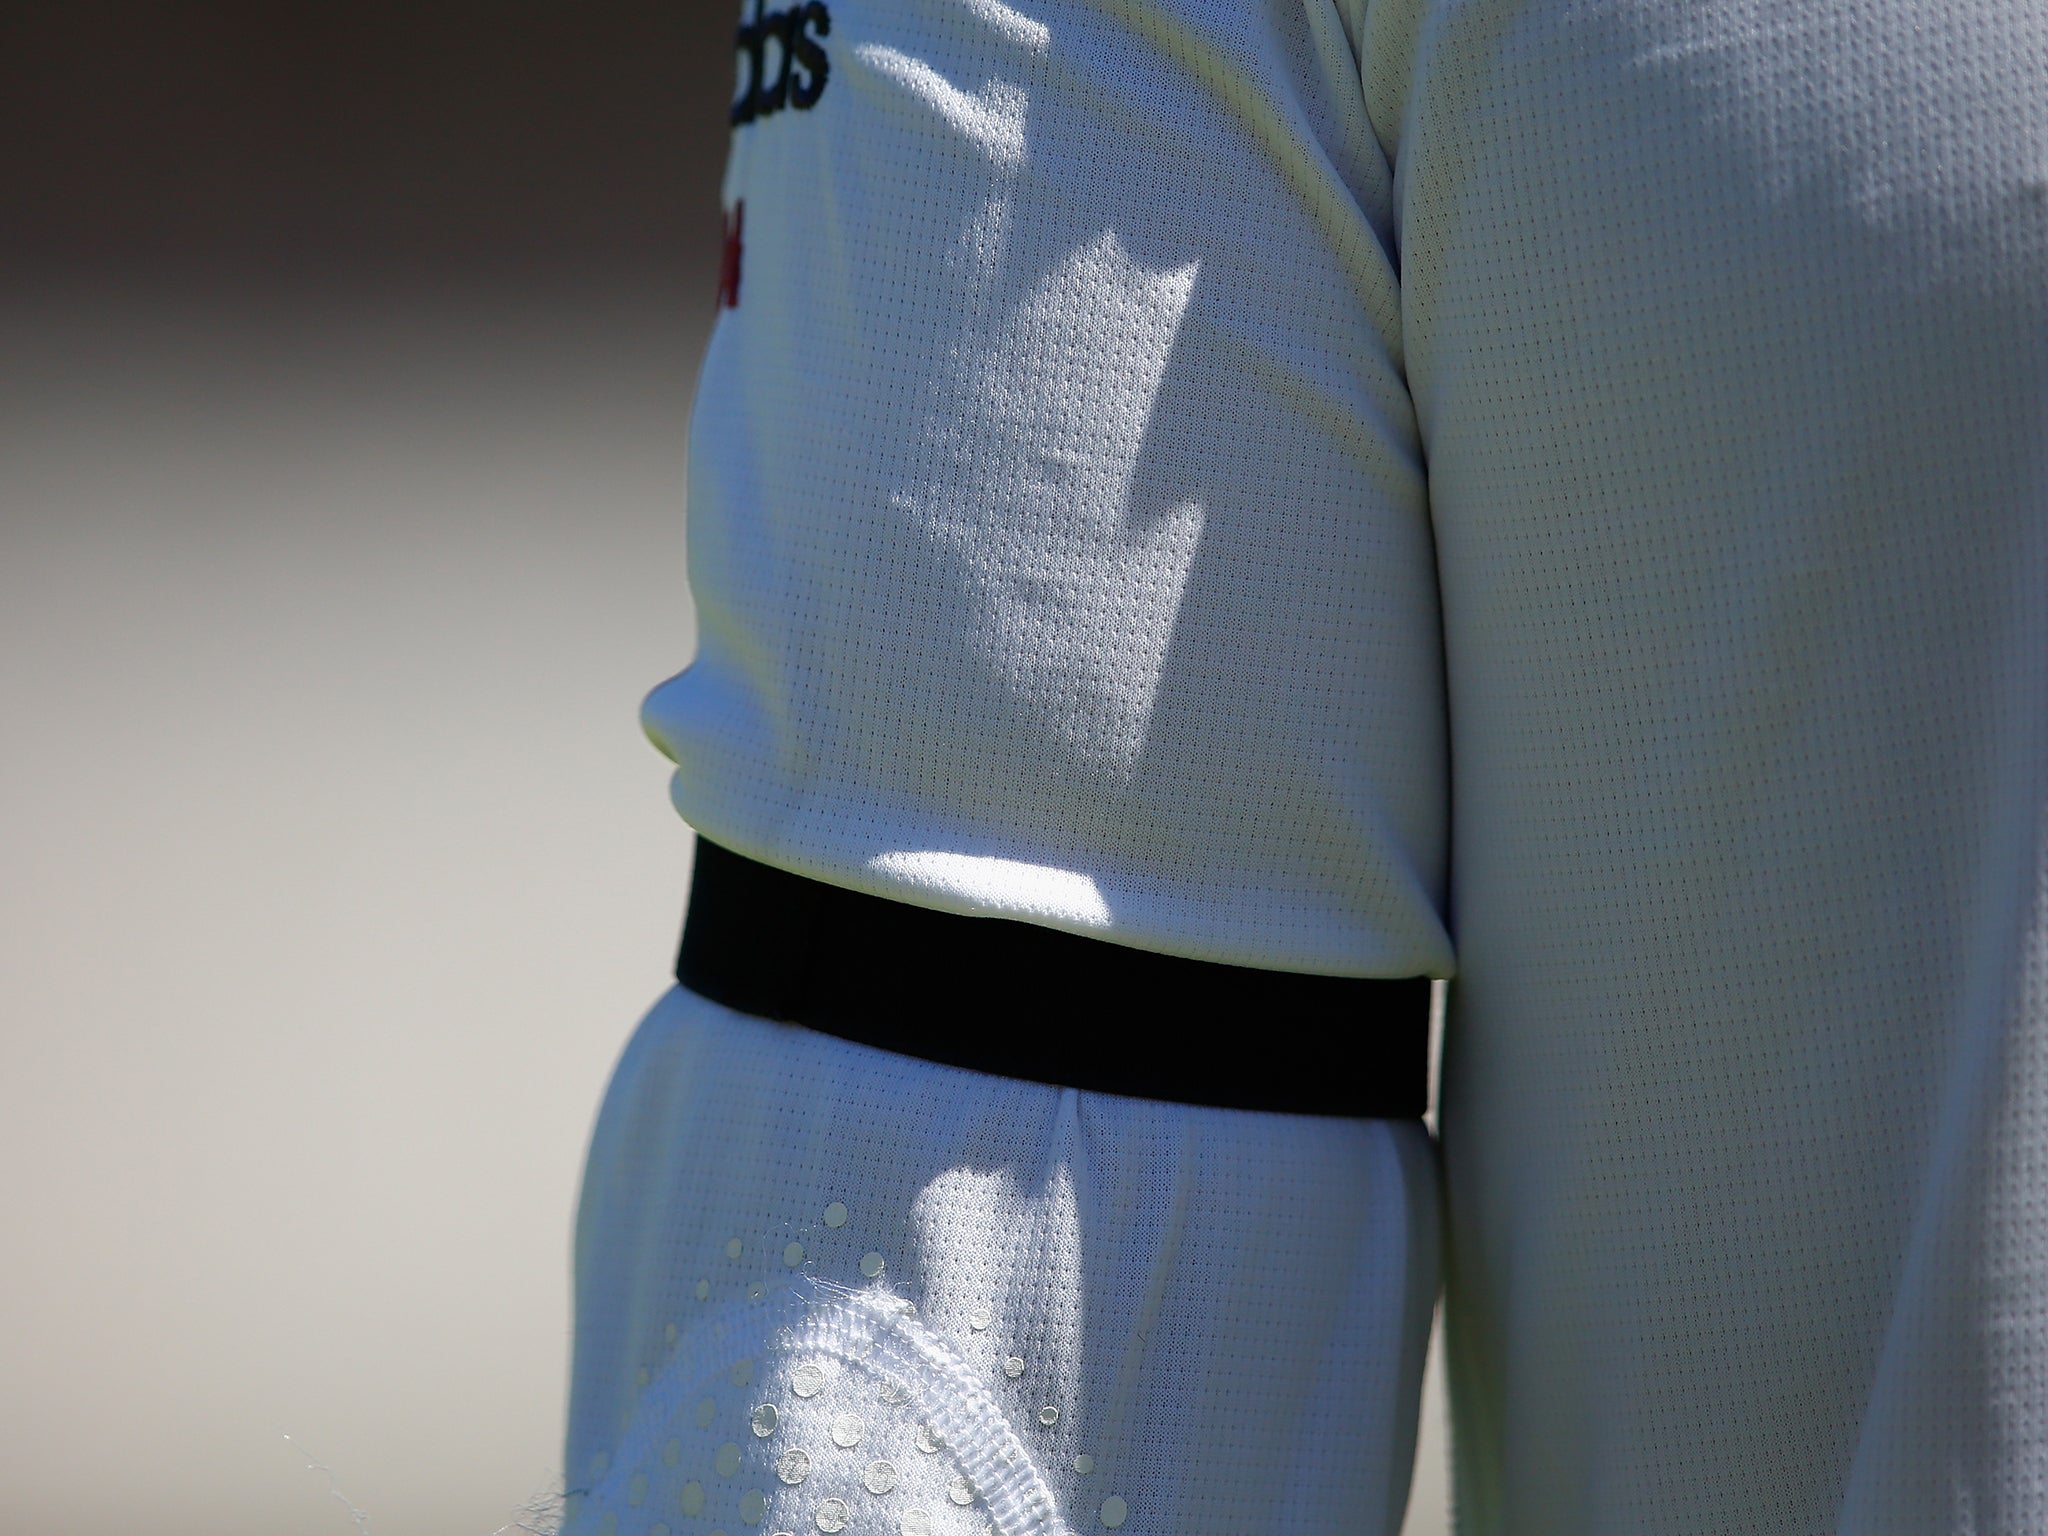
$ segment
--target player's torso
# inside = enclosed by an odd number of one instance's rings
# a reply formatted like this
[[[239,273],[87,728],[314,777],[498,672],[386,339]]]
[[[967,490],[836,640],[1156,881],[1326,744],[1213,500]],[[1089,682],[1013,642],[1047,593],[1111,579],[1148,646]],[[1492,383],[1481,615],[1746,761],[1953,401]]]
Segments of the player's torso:
[[[1433,574],[1415,433],[1400,375],[1387,164],[1361,107],[1356,58],[1335,9],[1285,0],[1263,5],[909,3],[905,0],[822,0],[746,10],[739,29],[722,314],[700,384],[692,441],[691,561],[703,635],[698,664],[649,702],[649,727],[678,760],[684,814],[756,852],[841,878],[916,849],[983,864],[915,873],[940,903],[1018,911],[1220,958],[1408,974],[1448,963],[1434,908],[1442,856],[1441,700]]]

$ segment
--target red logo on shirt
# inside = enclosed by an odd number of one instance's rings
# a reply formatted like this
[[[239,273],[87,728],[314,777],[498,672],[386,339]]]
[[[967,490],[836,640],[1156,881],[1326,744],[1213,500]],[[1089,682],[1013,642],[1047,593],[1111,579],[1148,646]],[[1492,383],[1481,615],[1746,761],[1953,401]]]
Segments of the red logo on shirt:
[[[719,281],[719,305],[723,308],[737,308],[739,301],[741,275],[744,202],[737,199],[732,208],[725,216],[724,225],[725,233]]]

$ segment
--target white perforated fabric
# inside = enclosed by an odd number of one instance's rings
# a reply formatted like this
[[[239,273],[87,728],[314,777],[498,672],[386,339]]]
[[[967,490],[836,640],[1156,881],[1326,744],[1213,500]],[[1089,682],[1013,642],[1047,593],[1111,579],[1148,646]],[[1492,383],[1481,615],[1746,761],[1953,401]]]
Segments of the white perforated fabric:
[[[1422,1348],[1437,1288],[1435,1155],[1422,1126],[1183,1107],[1004,1080],[913,1060],[738,1014],[678,989],[645,1020],[613,1079],[588,1166],[577,1237],[577,1341],[569,1448],[567,1536],[829,1531],[836,1519],[848,1536],[1087,1536],[1091,1533],[1398,1532],[1413,1451]]]
[[[2048,7],[2026,0],[1936,6],[1896,0],[1606,0],[1552,5],[1490,0],[1374,14],[1363,40],[1399,188],[1406,371],[1423,431],[1441,573],[1455,764],[1454,982],[1441,1099],[1451,1221],[1448,1315],[1462,1528],[1473,1533],[2024,1533],[2048,1530],[2048,899]]]
[[[2022,1533],[2048,1528],[2048,395],[2048,11],[2035,1],[1455,0],[837,0],[825,94],[737,132],[728,195],[746,208],[741,297],[713,338],[692,437],[691,554],[704,649],[646,708],[686,819],[744,853],[854,887],[1217,959],[1351,974],[1445,972],[1457,953],[1443,1092],[1459,1520],[1467,1533]]]
[[[646,729],[677,764],[672,793],[685,821],[740,853],[836,882],[949,910],[1000,913],[1174,953],[1336,975],[1445,974],[1443,704],[1433,562],[1412,413],[1400,379],[1388,168],[1365,119],[1355,64],[1334,18],[1292,4],[1201,6],[838,1],[830,7],[828,83],[811,109],[789,107],[736,129],[725,195],[744,210],[738,305],[723,312],[703,367],[691,435],[688,550],[701,639],[694,665],[647,700]]]

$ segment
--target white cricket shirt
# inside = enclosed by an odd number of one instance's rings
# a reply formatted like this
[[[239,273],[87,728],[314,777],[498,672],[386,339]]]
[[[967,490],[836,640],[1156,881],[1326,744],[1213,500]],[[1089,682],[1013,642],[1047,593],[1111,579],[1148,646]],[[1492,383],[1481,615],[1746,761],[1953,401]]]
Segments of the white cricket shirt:
[[[2048,381],[2048,12],[2035,0],[1018,0],[831,0],[822,74],[792,56],[785,102],[736,130],[727,198],[743,219],[736,298],[711,342],[692,435],[691,556],[703,649],[646,707],[688,821],[743,853],[853,887],[1215,959],[1353,974],[1446,973],[1457,938],[1443,1105],[1460,1523],[1468,1533],[2036,1532],[2048,1527]]]
[[[673,799],[689,824],[737,852],[845,885],[949,910],[1001,914],[1198,958],[1340,975],[1444,974],[1445,705],[1433,554],[1413,411],[1402,383],[1389,166],[1367,119],[1351,45],[1334,10],[1221,6],[1202,28],[1175,6],[840,3],[830,6],[823,87],[809,108],[790,100],[736,127],[725,195],[739,225],[737,305],[723,310],[704,364],[690,439],[689,558],[701,640],[694,664],[646,702],[648,733],[677,762]],[[792,98],[812,76],[792,61]]]

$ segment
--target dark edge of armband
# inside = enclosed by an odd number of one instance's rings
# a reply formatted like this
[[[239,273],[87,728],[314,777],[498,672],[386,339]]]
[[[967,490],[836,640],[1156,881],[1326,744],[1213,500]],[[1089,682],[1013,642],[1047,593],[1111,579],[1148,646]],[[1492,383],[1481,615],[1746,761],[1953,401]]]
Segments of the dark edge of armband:
[[[701,837],[675,977],[683,987],[728,1008],[916,1058],[1010,1078],[1184,1104],[1355,1118],[1415,1119],[1427,1108],[1429,979],[1344,978],[1265,970],[1169,956],[1006,919],[955,915],[854,892],[758,863]]]

